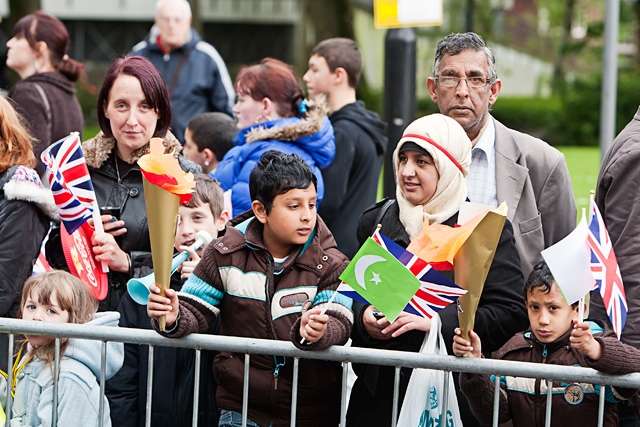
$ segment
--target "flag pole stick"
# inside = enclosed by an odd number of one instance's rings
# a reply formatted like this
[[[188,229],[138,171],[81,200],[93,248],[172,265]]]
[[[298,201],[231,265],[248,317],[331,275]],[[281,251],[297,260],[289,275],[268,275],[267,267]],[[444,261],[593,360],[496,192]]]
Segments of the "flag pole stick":
[[[583,322],[584,318],[585,308],[585,297],[582,297],[579,301],[579,322]],[[594,190],[590,190],[589,201],[589,210],[591,210],[591,207],[594,200],[595,195],[595,191]],[[586,209],[582,207],[582,212],[584,218],[586,215]],[[590,302],[590,298],[588,301]],[[587,311],[588,313],[588,308]]]
[[[94,199],[92,206],[92,215],[94,222],[94,227],[95,231],[99,234],[105,234],[101,218],[100,211],[97,201]],[[108,265],[103,260],[101,263],[103,273],[108,273],[109,271]]]

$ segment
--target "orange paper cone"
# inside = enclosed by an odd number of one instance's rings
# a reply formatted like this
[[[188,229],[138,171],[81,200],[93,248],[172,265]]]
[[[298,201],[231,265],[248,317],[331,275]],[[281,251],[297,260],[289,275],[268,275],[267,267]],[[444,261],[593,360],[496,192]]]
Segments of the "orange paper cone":
[[[179,197],[151,183],[145,178],[143,178],[144,194],[146,206],[154,272],[157,286],[161,289],[161,296],[170,286],[171,268],[173,253],[176,224],[180,199]],[[160,330],[164,331],[166,323],[165,316],[160,319]]]

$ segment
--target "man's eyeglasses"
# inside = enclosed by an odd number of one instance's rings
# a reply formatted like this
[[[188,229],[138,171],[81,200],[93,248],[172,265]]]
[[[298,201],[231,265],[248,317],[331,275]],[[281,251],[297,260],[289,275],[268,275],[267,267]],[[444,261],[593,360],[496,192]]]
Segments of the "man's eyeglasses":
[[[477,89],[486,87],[488,84],[492,84],[494,82],[492,80],[482,76],[464,77],[445,76],[435,77],[435,78],[442,87],[452,88],[457,87],[461,80],[466,80],[467,85],[471,88]]]

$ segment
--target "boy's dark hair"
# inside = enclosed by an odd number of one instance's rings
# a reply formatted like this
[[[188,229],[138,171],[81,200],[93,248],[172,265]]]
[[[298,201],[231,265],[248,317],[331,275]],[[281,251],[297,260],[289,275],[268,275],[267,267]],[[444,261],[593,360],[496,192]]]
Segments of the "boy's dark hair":
[[[277,195],[283,194],[292,189],[306,189],[312,184],[317,191],[317,179],[309,166],[301,157],[295,154],[287,154],[274,150],[269,150],[263,154],[250,175],[249,186],[251,200],[257,200],[263,204],[268,215],[270,213],[274,200]]]
[[[339,67],[344,69],[347,73],[349,86],[353,88],[357,87],[362,71],[362,56],[361,52],[356,44],[353,40],[346,38],[331,38],[318,43],[311,52],[311,56],[316,55],[320,56],[324,58],[331,72],[333,72]]]
[[[534,289],[541,288],[542,293],[549,293],[554,282],[557,284],[546,262],[544,260],[535,265],[525,284],[524,291],[525,302],[528,298],[528,295],[533,292]],[[577,307],[578,303],[578,301],[571,305],[573,308]]]
[[[219,182],[216,180],[211,178],[204,174],[195,174],[194,177],[195,184],[193,196],[186,206],[192,209],[200,206],[206,203],[210,204],[209,205],[215,221],[219,219],[224,209],[224,198],[222,189]]]
[[[218,161],[222,160],[227,151],[233,147],[233,138],[238,134],[237,123],[233,118],[224,113],[218,112],[208,112],[199,115],[189,122],[188,128],[191,132],[191,137],[200,152],[207,148],[211,150],[215,155]]]

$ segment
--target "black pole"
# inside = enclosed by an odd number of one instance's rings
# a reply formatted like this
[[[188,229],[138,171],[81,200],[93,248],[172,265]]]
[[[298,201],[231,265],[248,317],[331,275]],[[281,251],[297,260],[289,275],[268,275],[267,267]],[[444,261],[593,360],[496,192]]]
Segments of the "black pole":
[[[414,30],[411,28],[389,29],[385,41],[385,69],[384,92],[384,108],[388,134],[388,149],[385,157],[383,185],[384,196],[395,198],[395,186],[392,155],[397,143],[400,139],[405,128],[415,119],[416,109],[416,39]]]

